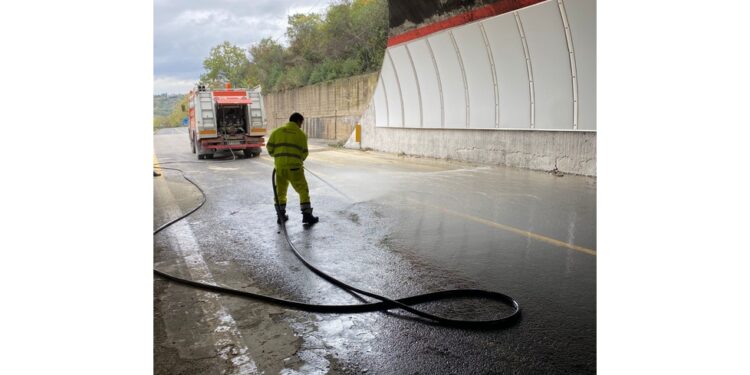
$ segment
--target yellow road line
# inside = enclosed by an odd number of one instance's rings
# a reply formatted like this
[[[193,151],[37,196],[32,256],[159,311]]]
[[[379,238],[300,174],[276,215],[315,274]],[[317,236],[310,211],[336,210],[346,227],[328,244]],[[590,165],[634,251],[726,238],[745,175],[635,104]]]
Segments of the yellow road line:
[[[568,243],[548,237],[532,232],[520,229],[488,220],[438,206],[428,204],[409,198],[406,199],[412,203],[435,209],[462,218],[489,226],[525,236],[530,238],[557,246],[566,248],[594,256],[596,256],[596,251],[588,248]],[[314,173],[322,177],[330,179],[331,178],[324,173],[316,171]],[[268,161],[272,163],[272,159]]]
[[[159,162],[157,157],[155,153],[153,155],[154,167],[154,171],[155,171],[160,174],[161,174],[161,169],[158,165]]]
[[[458,217],[459,217],[486,225],[492,227],[504,230],[525,236],[537,240],[549,243],[558,246],[563,247],[591,255],[596,256],[596,251],[584,247],[571,244],[548,237],[528,231],[523,230],[510,226],[498,223],[445,208],[424,203],[418,201],[410,198],[406,199],[412,203],[435,209]]]

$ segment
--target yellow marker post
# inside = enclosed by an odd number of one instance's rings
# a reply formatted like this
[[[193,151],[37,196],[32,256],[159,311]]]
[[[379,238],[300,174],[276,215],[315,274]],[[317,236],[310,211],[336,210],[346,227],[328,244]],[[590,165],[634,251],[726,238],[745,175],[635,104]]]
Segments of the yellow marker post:
[[[355,126],[355,140],[357,143],[361,143],[361,126],[358,122]]]

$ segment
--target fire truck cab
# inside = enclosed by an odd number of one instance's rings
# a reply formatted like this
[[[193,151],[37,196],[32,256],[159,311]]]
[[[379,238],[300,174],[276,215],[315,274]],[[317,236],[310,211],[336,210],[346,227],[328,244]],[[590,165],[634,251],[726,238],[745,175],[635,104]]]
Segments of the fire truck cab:
[[[198,159],[213,158],[214,153],[221,150],[242,151],[246,157],[258,156],[262,151],[266,129],[266,122],[260,86],[251,89],[233,88],[227,83],[225,90],[208,90],[205,85],[199,84],[190,92],[188,101],[189,105],[189,135],[193,154],[197,154]]]

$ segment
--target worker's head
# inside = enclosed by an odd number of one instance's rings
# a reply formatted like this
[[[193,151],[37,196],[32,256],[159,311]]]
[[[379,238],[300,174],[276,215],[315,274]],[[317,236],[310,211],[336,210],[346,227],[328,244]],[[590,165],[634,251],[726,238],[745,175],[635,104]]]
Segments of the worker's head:
[[[292,114],[289,119],[290,122],[294,122],[301,127],[304,121],[304,117],[299,113],[296,112]]]

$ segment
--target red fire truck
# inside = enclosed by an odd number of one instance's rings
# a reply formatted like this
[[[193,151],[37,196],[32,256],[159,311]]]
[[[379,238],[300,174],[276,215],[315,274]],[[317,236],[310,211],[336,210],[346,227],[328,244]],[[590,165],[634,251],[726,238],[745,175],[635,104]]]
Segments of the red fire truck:
[[[260,154],[264,145],[264,137],[266,133],[266,123],[260,86],[252,89],[232,88],[228,83],[225,89],[219,90],[207,89],[205,85],[199,84],[189,94],[189,135],[193,153],[197,153],[198,159],[213,158],[214,153],[221,150],[242,151],[246,157],[253,157]]]

